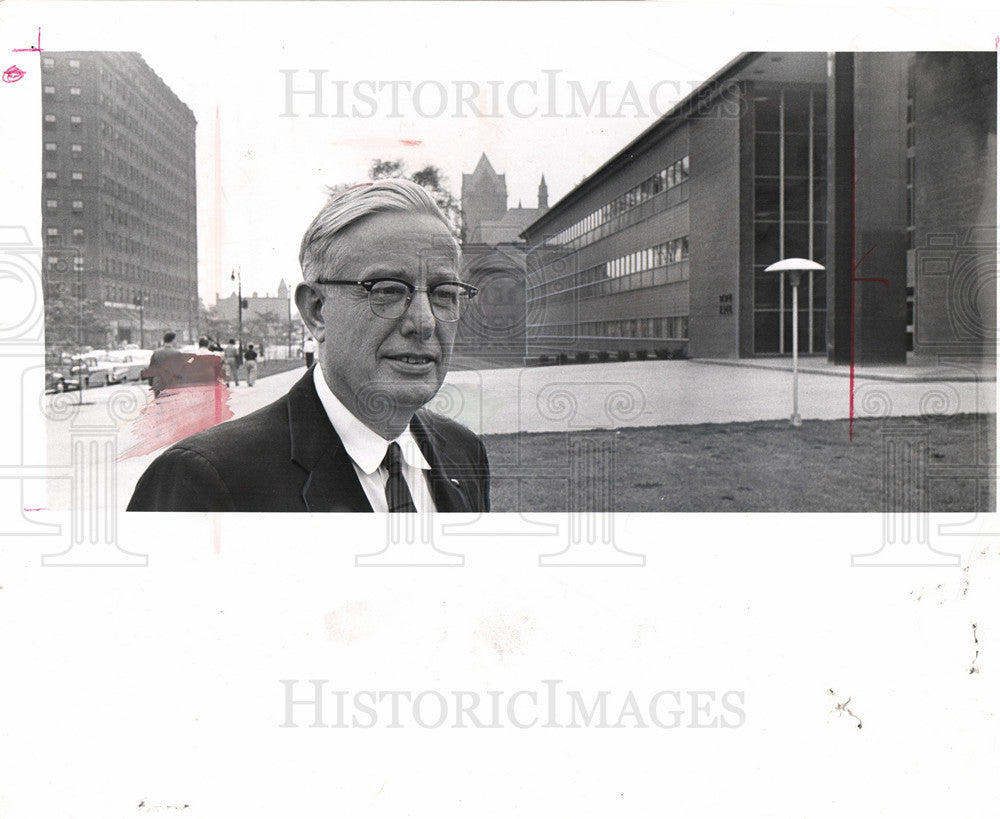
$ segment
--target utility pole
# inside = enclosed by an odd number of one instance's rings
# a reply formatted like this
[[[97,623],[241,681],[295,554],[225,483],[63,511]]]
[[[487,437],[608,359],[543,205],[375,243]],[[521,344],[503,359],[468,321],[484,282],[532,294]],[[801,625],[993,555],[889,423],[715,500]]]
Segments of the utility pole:
[[[238,350],[242,356],[243,351],[243,339],[242,335],[243,329],[243,305],[242,292],[241,271],[239,267],[235,271],[231,273],[231,281],[236,281],[238,284]]]

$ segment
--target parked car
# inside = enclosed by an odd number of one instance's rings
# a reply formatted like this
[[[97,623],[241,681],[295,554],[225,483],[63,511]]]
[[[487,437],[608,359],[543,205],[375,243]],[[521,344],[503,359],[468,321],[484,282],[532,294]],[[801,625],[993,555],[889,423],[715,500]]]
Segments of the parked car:
[[[153,351],[137,349],[128,349],[119,351],[109,351],[104,360],[110,365],[112,381],[116,383],[131,381],[140,381],[142,372],[148,364]]]
[[[113,383],[112,378],[112,366],[111,362],[101,360],[89,354],[73,356],[71,360],[70,374],[87,388],[102,386]]]

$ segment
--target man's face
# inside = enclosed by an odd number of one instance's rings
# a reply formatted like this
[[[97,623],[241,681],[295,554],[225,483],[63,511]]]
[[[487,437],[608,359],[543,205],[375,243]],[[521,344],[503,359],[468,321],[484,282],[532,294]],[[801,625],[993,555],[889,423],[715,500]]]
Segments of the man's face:
[[[429,401],[439,389],[447,373],[458,323],[442,322],[434,317],[426,293],[416,292],[404,315],[394,319],[377,317],[370,308],[367,290],[360,286],[315,286],[323,299],[322,312],[325,329],[318,357],[326,381],[337,398],[363,421],[374,427],[369,416],[385,417],[387,400],[394,410],[412,413]],[[319,281],[342,280],[360,281],[386,278],[399,279],[419,288],[460,279],[458,246],[443,223],[432,215],[398,212],[371,215],[343,231],[335,248],[335,268],[322,271]]]

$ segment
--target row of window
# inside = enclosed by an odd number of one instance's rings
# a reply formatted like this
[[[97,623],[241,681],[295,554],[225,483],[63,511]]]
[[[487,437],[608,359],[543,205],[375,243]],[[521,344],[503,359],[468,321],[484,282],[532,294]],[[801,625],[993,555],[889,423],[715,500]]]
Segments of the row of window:
[[[61,246],[62,238],[58,227],[48,227],[46,230],[46,245],[57,246]],[[72,229],[72,241],[74,245],[84,244],[84,229],[78,227]]]
[[[57,123],[57,116],[52,113],[46,113],[44,116],[44,128],[53,128]],[[82,127],[82,116],[78,115],[70,115],[70,125],[74,130]]]
[[[161,271],[151,270],[144,266],[111,258],[104,258],[104,271],[108,276],[120,279],[127,279],[158,287],[165,290],[171,290],[184,291],[190,284],[181,276],[168,274]]]
[[[672,316],[670,317],[655,317],[573,323],[554,323],[529,325],[529,336],[535,339],[544,337],[577,339],[592,338],[626,338],[660,340],[686,340],[688,336],[688,316]]]
[[[56,90],[54,85],[43,85],[43,94],[53,96],[56,94]],[[81,91],[80,87],[69,87],[69,92],[70,96],[81,96]]]
[[[54,68],[56,64],[56,61],[54,57],[43,57],[42,62],[42,66],[47,69]],[[71,57],[68,62],[70,69],[76,71],[80,70],[80,60]]]
[[[47,211],[52,212],[57,210],[59,206],[59,199],[46,199],[46,207]],[[83,211],[84,205],[83,200],[72,200],[71,205],[72,209],[75,213],[79,213]]]
[[[49,255],[47,261],[49,270],[60,272],[65,272],[67,268],[67,264],[65,260],[58,256]],[[74,272],[83,272],[84,268],[84,256],[74,256],[72,264]]]
[[[54,152],[58,150],[58,143],[52,142],[44,142],[44,150],[47,152]],[[72,143],[70,147],[73,154],[78,154],[82,153],[83,148],[82,144],[76,143]]]
[[[163,293],[141,290],[115,285],[105,285],[105,300],[111,302],[138,305],[141,298],[145,307],[170,308],[184,308],[188,301],[186,297]]]
[[[586,298],[684,280],[689,277],[689,267],[677,265],[689,258],[689,243],[687,235],[600,264],[579,272],[528,287],[529,298],[534,299],[566,296],[575,291],[586,289],[579,297]]]
[[[548,240],[547,244],[564,245],[587,234],[625,212],[647,200],[684,182],[689,178],[689,157],[685,156],[649,177],[640,183]]]
[[[47,183],[54,183],[58,181],[59,175],[57,171],[53,170],[46,170],[44,173],[44,178]],[[71,171],[71,182],[83,184],[82,183],[84,179],[84,173],[81,171]]]
[[[112,231],[104,230],[104,251],[108,253],[115,251],[129,255],[132,259],[151,263],[170,268],[182,268],[185,260],[180,256],[148,245]]]
[[[147,169],[153,172],[166,181],[176,180],[179,182],[184,179],[183,173],[174,173],[175,169],[182,171],[192,169],[192,163],[188,162],[176,151],[159,139],[153,144],[143,142],[143,147],[137,147],[121,128],[116,130],[110,123],[101,120],[101,134],[105,145],[115,145]],[[109,151],[111,155],[116,155]]]

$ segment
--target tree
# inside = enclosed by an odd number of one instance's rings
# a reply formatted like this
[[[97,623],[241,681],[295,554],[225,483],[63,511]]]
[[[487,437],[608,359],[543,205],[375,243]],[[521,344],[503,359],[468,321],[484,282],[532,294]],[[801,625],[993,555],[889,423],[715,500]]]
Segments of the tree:
[[[76,352],[87,346],[104,346],[110,334],[111,324],[101,313],[101,303],[97,300],[75,295],[68,283],[54,282],[47,287],[44,301],[46,352],[48,356],[57,358],[62,352]]]
[[[457,200],[447,188],[447,178],[436,165],[428,165],[410,174],[403,159],[389,160],[374,158],[371,163],[367,176],[372,181],[389,178],[403,178],[414,182],[427,190],[445,215],[455,234],[460,234],[460,208]],[[331,198],[349,189],[351,185],[339,184],[325,188],[327,195]]]

